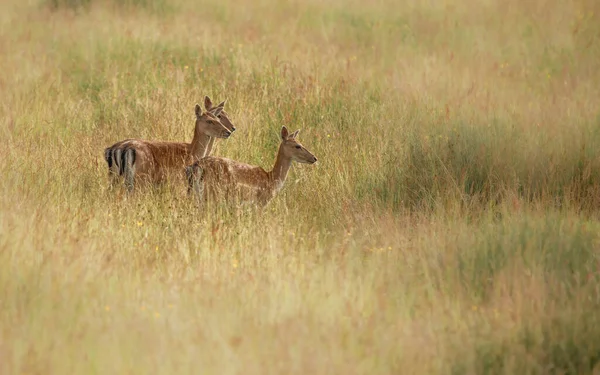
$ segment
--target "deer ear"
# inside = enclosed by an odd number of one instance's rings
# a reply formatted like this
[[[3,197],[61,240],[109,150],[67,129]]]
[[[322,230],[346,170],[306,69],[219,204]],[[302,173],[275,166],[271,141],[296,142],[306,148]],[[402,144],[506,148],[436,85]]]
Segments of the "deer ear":
[[[202,110],[199,104],[196,104],[195,109],[196,116],[199,117],[202,115]]]
[[[205,96],[204,101],[204,105],[206,110],[208,111],[212,109],[212,103],[211,99],[207,96]]]
[[[223,111],[223,107],[218,107],[214,108],[211,112],[215,117],[218,117],[221,113]]]
[[[296,130],[293,134],[289,136],[289,138],[294,139],[295,139],[298,134],[300,130]]]
[[[225,104],[226,104],[226,100],[224,101],[223,101],[216,106],[217,108],[219,107],[224,108]]]
[[[289,136],[288,129],[284,126],[283,125],[281,132],[281,137],[283,141],[284,139],[284,141],[288,139],[288,134]]]

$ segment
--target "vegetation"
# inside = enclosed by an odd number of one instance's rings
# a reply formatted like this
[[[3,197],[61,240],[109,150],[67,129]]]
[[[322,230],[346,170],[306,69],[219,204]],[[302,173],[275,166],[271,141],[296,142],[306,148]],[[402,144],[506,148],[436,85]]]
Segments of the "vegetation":
[[[600,2],[589,0],[549,1],[473,1],[403,2],[261,0],[244,2],[172,0],[9,0],[0,5],[0,84],[3,99],[0,114],[0,373],[24,374],[151,373],[412,374],[591,374],[600,372],[600,215]],[[320,159],[317,165],[294,165],[282,191],[264,211],[223,206],[205,215],[186,197],[184,179],[128,197],[124,189],[110,190],[103,149],[128,137],[191,141],[195,106],[207,94],[216,102],[227,99],[226,109],[238,130],[227,140],[219,141],[212,154],[271,168],[282,125],[301,130],[299,140]]]

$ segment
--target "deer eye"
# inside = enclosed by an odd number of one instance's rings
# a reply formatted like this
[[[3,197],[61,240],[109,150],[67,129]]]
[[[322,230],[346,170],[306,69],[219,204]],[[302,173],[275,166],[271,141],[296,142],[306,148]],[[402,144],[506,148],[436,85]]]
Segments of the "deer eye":
[[[297,145],[294,147],[297,149],[301,149],[301,146]]]

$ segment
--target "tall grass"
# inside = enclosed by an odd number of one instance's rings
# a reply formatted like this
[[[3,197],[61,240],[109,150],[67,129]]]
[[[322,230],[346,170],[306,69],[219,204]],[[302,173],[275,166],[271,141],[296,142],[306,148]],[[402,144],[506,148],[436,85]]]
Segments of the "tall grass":
[[[416,373],[581,374],[598,372],[600,347],[598,258],[600,191],[600,48],[600,6],[593,1],[467,2],[257,1],[239,3],[211,1],[41,1],[5,2],[0,13],[0,86],[3,92],[0,118],[0,373]],[[272,168],[281,126],[300,130],[299,140],[320,159],[317,165],[294,165],[281,193],[263,211],[219,205],[214,212],[202,212],[186,197],[183,178],[129,197],[123,189],[109,190],[103,148],[128,137],[191,141],[194,105],[206,95],[222,101],[238,129],[230,139],[218,141],[213,154]]]

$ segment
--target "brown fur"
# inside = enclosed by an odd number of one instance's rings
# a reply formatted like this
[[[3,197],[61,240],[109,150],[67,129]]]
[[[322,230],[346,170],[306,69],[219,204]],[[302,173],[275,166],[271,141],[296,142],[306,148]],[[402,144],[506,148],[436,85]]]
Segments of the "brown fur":
[[[318,161],[316,157],[295,139],[299,131],[289,135],[285,125],[281,133],[281,141],[273,169],[267,172],[263,168],[235,161],[227,158],[211,157],[206,157],[194,163],[186,168],[188,180],[188,193],[194,192],[202,201],[224,199],[231,202],[244,201],[255,202],[262,206],[266,205],[282,188],[293,161],[312,164]]]
[[[196,123],[192,143],[154,141],[134,139],[128,139],[116,143],[105,150],[105,156],[109,169],[109,173],[113,186],[117,181],[119,176],[123,176],[127,187],[131,191],[135,183],[143,181],[147,183],[159,183],[165,180],[171,172],[180,173],[185,166],[205,156],[209,151],[215,138],[227,138],[235,128],[227,116],[223,112],[224,102],[213,108],[210,98],[205,97],[206,112],[202,113],[200,106],[196,104]]]

